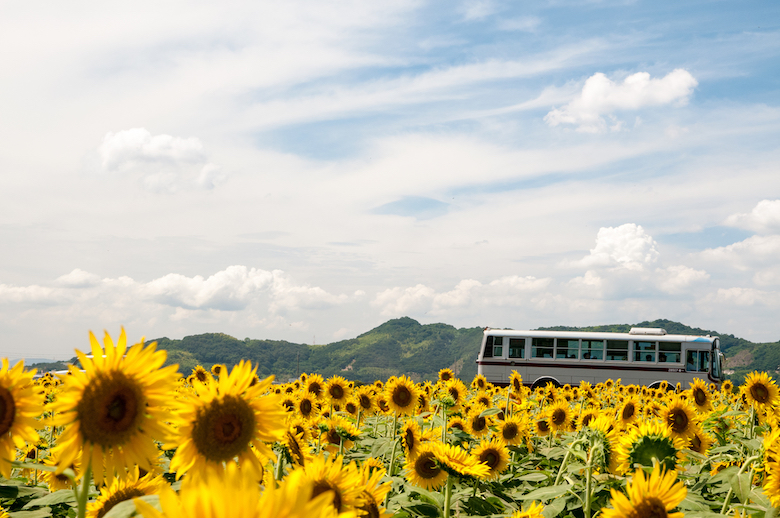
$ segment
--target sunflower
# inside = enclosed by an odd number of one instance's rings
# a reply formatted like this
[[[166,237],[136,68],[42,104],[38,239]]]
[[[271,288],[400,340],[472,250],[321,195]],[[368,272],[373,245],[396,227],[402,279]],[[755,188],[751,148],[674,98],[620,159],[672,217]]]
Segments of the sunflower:
[[[438,373],[438,379],[440,382],[447,383],[455,378],[455,374],[452,370],[448,368],[443,368]]]
[[[369,416],[376,410],[376,405],[373,391],[370,385],[358,387],[356,397],[362,415]]]
[[[218,364],[214,364],[211,368],[211,374],[215,377],[219,377],[222,373],[222,372],[227,370],[225,365]]]
[[[765,471],[767,475],[763,485],[764,493],[770,498],[772,506],[776,508],[780,507],[780,462],[769,462],[765,467]]]
[[[535,435],[541,437],[547,436],[551,433],[551,428],[548,417],[542,416],[534,421],[534,427]]]
[[[732,381],[730,380],[726,380],[722,383],[721,388],[721,392],[728,395],[732,394],[734,386]]]
[[[611,500],[612,508],[604,508],[601,515],[605,518],[683,518],[684,513],[668,513],[674,508],[687,496],[687,490],[684,484],[677,480],[677,473],[673,471],[662,472],[660,466],[656,464],[648,478],[642,469],[637,469],[632,479],[627,486],[628,497],[615,489],[611,489]]]
[[[509,386],[511,389],[511,391],[517,394],[522,394],[524,387],[522,377],[516,370],[513,370],[509,378]]]
[[[601,447],[598,451],[602,454],[595,459],[601,469],[605,469],[612,473],[617,473],[618,467],[617,460],[618,432],[614,425],[614,421],[607,414],[602,414],[591,419],[587,425],[583,425],[584,429],[590,430],[591,438],[593,443],[599,442]]]
[[[222,469],[223,465],[236,459],[239,464],[259,480],[262,476],[264,462],[276,457],[264,441],[274,442],[282,439],[285,432],[285,413],[279,402],[279,396],[263,394],[271,387],[273,376],[250,387],[256,369],[252,369],[251,364],[242,360],[228,375],[224,370],[218,381],[209,385],[196,386],[197,397],[191,397],[181,401],[173,420],[178,430],[165,447],[177,449],[169,468],[180,477],[186,472],[203,475],[209,469]]]
[[[414,458],[418,453],[422,440],[422,433],[416,420],[412,419],[408,419],[402,427],[400,433],[401,442],[407,459]]]
[[[697,426],[693,434],[690,438],[688,448],[692,451],[705,455],[706,455],[715,440],[710,435]]]
[[[450,474],[465,477],[471,477],[481,479],[485,479],[488,475],[490,471],[489,467],[460,447],[436,442],[438,443],[432,443],[434,447],[433,451],[436,458],[443,469]]]
[[[638,420],[641,406],[639,399],[636,397],[627,397],[620,406],[616,417],[622,428],[624,428]]]
[[[780,392],[774,380],[765,372],[759,373],[755,371],[747,376],[743,388],[744,394],[749,404],[751,404],[760,409],[776,407],[780,401]]]
[[[510,416],[498,425],[498,438],[505,443],[511,445],[517,445],[522,443],[523,439],[527,437],[528,432],[522,417],[517,415]]]
[[[486,480],[495,480],[507,469],[510,455],[507,447],[502,442],[497,439],[488,441],[484,441],[479,444],[472,453],[477,458],[479,462],[487,465],[489,469]]]
[[[414,459],[407,458],[405,468],[405,476],[408,482],[416,486],[421,487],[427,490],[435,490],[442,486],[447,479],[447,472],[443,470],[435,455],[436,443],[426,443],[421,445],[418,455]]]
[[[43,459],[43,465],[58,468],[56,472],[48,471],[43,471],[41,475],[42,480],[48,485],[50,491],[53,492],[63,489],[73,489],[73,482],[70,477],[63,473],[66,469],[70,469],[75,475],[75,480],[77,483],[81,476],[80,464],[77,456],[72,463],[68,465],[64,465],[57,454],[50,450],[48,456]]]
[[[122,502],[146,495],[158,494],[162,488],[169,486],[161,475],[156,477],[151,473],[139,478],[139,473],[137,468],[132,476],[125,480],[115,479],[110,486],[102,486],[100,494],[94,502],[90,502],[87,507],[86,516],[90,518],[101,518],[109,512],[113,507]]]
[[[79,453],[85,470],[91,468],[97,485],[103,484],[104,472],[110,484],[117,473],[123,479],[136,464],[147,472],[152,470],[151,461],[160,455],[155,442],[164,440],[168,433],[165,423],[169,415],[167,408],[175,385],[177,365],[162,367],[167,355],[164,350],[156,351],[156,342],[144,347],[143,339],[128,350],[125,332],[123,328],[115,346],[107,332],[104,337],[104,349],[90,331],[92,358],[76,350],[83,371],[72,364],[64,380],[64,390],[52,404],[54,413],[53,426],[65,426],[55,449],[61,463],[58,473],[74,462]]]
[[[304,391],[308,393],[317,399],[321,399],[324,395],[325,383],[321,375],[317,374],[312,374],[308,376],[305,382]]]
[[[589,425],[593,419],[597,418],[600,414],[600,411],[597,409],[588,409],[581,412],[578,417],[577,421],[580,427],[585,427]]]
[[[39,439],[36,429],[38,424],[36,418],[43,413],[44,398],[42,388],[34,384],[33,379],[35,370],[25,372],[23,360],[18,362],[9,370],[9,360],[3,357],[0,372],[0,473],[6,478],[10,478],[11,468],[9,461],[15,458],[16,448],[25,449],[27,444],[36,444]]]
[[[698,423],[698,419],[695,408],[689,403],[676,395],[661,410],[659,416],[661,420],[669,429],[673,437],[688,440],[693,434]]]
[[[207,383],[213,380],[212,374],[200,365],[196,365],[196,367],[192,370],[192,374],[193,380],[202,383]]]
[[[341,448],[345,451],[351,449],[354,445],[354,441],[358,438],[360,431],[348,420],[338,416],[334,416],[327,419],[321,435],[321,441],[324,448],[332,453],[337,453]]]
[[[447,382],[445,386],[445,394],[448,394],[454,402],[453,408],[457,409],[465,402],[465,398],[468,391],[464,383],[456,378]]]
[[[488,434],[492,421],[490,416],[482,416],[481,414],[486,408],[478,404],[469,411],[466,418],[467,430],[468,433],[475,437],[482,437]]]
[[[693,402],[696,409],[701,413],[707,412],[712,410],[712,397],[705,382],[699,378],[695,378],[693,382],[690,383],[690,398]]]
[[[543,518],[542,512],[544,509],[544,505],[533,501],[530,507],[524,511],[520,510],[516,511],[512,514],[510,518]]]
[[[358,509],[363,503],[361,496],[362,485],[360,473],[354,462],[344,465],[342,456],[333,455],[327,458],[321,455],[316,457],[303,468],[305,478],[312,483],[312,499],[322,494],[330,492],[332,503],[338,513]]]
[[[169,488],[164,488],[160,494],[161,512],[145,501],[138,499],[134,499],[137,511],[145,518],[178,518],[184,516],[191,516],[201,518],[327,518],[333,516],[333,509],[329,493],[312,499],[312,483],[305,479],[303,471],[295,470],[276,488],[274,484],[267,484],[261,496],[257,481],[243,473],[237,465],[230,463],[224,473],[210,473],[204,478],[186,478],[178,494]]]
[[[417,405],[419,390],[414,382],[404,375],[389,382],[385,385],[385,396],[388,404],[391,409],[399,414],[408,415],[413,413]]]
[[[312,459],[311,450],[308,443],[305,438],[308,432],[304,431],[297,432],[294,428],[289,428],[285,433],[282,443],[289,462],[300,466],[305,466],[307,462]]]
[[[346,379],[340,376],[333,376],[325,383],[324,393],[324,397],[328,399],[332,405],[343,405],[349,398],[352,390]]]
[[[618,471],[622,473],[628,472],[637,464],[644,466],[652,466],[656,463],[659,463],[669,470],[673,470],[683,458],[683,450],[686,444],[685,440],[673,436],[669,428],[656,421],[648,421],[632,427],[619,439],[619,444],[617,448],[617,455]]]
[[[557,400],[547,411],[548,422],[553,432],[565,431],[569,430],[572,417],[568,402],[564,400]]]
[[[488,392],[484,391],[478,391],[474,397],[474,401],[479,405],[483,406],[485,408],[489,408],[493,406],[493,401],[492,397]]]
[[[487,389],[490,385],[485,376],[481,374],[477,374],[474,378],[471,384],[471,388],[482,391]]]
[[[391,482],[381,483],[386,474],[384,470],[372,470],[368,464],[364,464],[360,471],[362,486],[361,496],[362,504],[359,505],[358,510],[364,518],[388,518],[393,515],[382,506],[391,488]]]
[[[299,415],[303,418],[309,420],[314,418],[319,414],[319,409],[316,397],[310,392],[302,392],[296,400],[295,405]]]

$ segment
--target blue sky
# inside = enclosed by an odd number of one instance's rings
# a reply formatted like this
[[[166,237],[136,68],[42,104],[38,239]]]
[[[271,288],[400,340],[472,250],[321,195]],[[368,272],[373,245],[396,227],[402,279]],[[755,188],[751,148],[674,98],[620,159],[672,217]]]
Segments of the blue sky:
[[[780,307],[780,29],[776,2],[549,1],[528,4],[485,0],[454,2],[265,2],[108,4],[86,1],[52,5],[8,4],[0,21],[1,66],[6,73],[0,92],[0,355],[66,358],[87,345],[87,331],[126,329],[131,339],[223,331],[234,336],[322,343],[355,336],[390,318],[408,315],[425,323],[523,328],[634,322],[663,317],[764,342],[780,339],[776,316]]]

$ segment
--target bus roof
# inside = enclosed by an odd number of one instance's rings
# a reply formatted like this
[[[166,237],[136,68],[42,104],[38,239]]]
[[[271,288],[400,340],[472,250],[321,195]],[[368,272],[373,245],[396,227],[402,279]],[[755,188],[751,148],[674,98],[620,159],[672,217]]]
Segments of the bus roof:
[[[720,337],[710,335],[704,336],[694,335],[666,334],[666,330],[655,328],[634,328],[628,333],[604,332],[566,331],[520,330],[489,328],[485,328],[483,333],[497,336],[543,338],[555,338],[605,340],[661,341],[666,342],[699,342],[711,344]]]

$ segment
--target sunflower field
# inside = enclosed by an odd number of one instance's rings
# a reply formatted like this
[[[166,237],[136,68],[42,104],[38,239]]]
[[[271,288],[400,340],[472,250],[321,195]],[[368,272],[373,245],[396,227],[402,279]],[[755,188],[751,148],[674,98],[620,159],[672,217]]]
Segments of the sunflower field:
[[[775,517],[780,507],[780,392],[767,373],[751,373],[739,389],[726,381],[720,388],[697,379],[688,387],[649,388],[623,384],[619,381],[529,390],[515,372],[506,387],[493,386],[480,376],[460,381],[449,368],[441,370],[437,382],[416,383],[404,376],[358,386],[338,376],[303,375],[293,383],[275,384],[272,378],[260,379],[248,361],[232,367],[197,368],[183,377],[176,366],[164,367],[166,352],[143,342],[129,346],[123,329],[115,343],[107,333],[102,344],[90,333],[91,356],[77,350],[80,366],[59,377],[41,376],[3,359],[0,379],[0,517],[29,518],[60,517],[281,517],[399,518],[451,516],[617,518],[742,516]]]

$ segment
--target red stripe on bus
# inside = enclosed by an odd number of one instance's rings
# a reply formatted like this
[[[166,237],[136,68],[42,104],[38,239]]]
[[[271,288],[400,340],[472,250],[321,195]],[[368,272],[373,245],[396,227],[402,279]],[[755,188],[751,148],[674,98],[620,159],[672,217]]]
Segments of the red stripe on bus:
[[[503,362],[495,362],[477,361],[477,365],[488,365],[514,367],[550,367],[576,369],[574,368],[585,369],[616,370],[647,371],[662,372],[687,372],[683,367],[658,367],[626,365],[610,365],[590,363],[533,363],[525,362],[512,364]]]

